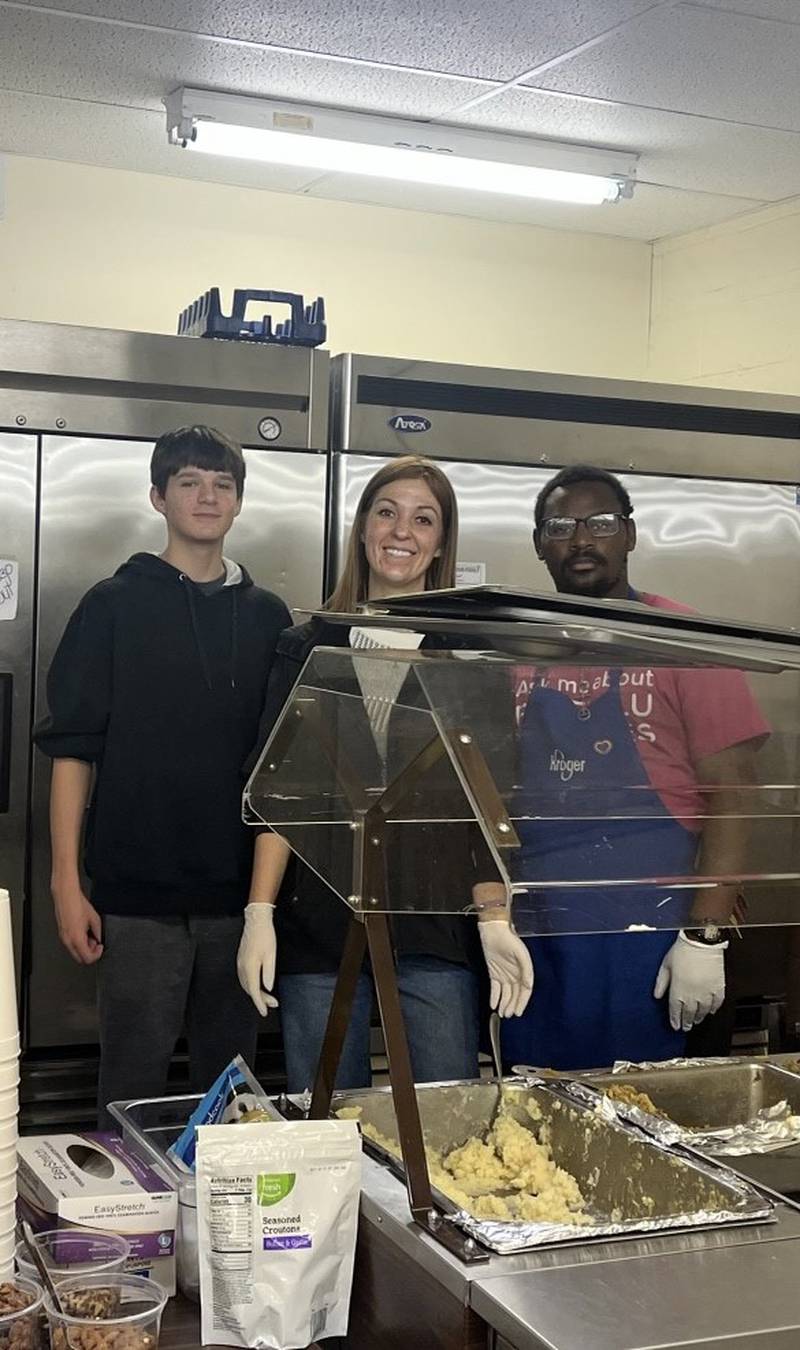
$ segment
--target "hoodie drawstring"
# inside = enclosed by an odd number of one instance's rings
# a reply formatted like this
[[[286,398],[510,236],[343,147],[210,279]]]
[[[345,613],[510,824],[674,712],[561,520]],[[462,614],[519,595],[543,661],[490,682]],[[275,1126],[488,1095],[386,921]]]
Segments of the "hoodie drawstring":
[[[179,578],[180,582],[184,583],[193,634],[205,682],[209,690],[213,688],[210,670],[200,635],[196,612],[193,583],[185,574],[180,573]]]
[[[230,666],[230,681],[232,690],[236,688],[236,672],[238,652],[238,587],[233,587],[232,600],[231,633]]]
[[[200,634],[197,616],[193,581],[181,572],[178,578],[185,588],[192,630],[205,682],[209,690],[213,689],[213,684],[207,658]],[[232,594],[230,661],[230,687],[236,689],[236,672],[238,653],[238,587],[232,587]]]

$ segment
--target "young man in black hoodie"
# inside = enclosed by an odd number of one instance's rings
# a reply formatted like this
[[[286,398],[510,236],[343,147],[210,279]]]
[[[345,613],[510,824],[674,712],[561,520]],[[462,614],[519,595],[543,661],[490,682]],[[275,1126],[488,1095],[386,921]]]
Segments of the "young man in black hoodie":
[[[47,686],[49,713],[35,733],[36,744],[53,760],[51,791],[52,890],[61,941],[77,962],[97,964],[101,1056],[99,1094],[101,1122],[109,1100],[163,1095],[175,1042],[186,1025],[192,1089],[203,1092],[235,1053],[254,1056],[258,1018],[237,980],[236,958],[251,869],[251,835],[241,821],[242,768],[257,739],[259,719],[278,635],[292,621],[283,600],[254,585],[246,571],[223,557],[223,541],[242,505],[245,465],[240,448],[214,429],[193,426],[165,434],[156,442],[151,461],[151,503],[166,520],[167,546],[160,556],[139,552],[85,595],[70,619],[50,669]],[[79,870],[81,829],[94,778],[85,842],[85,868],[92,881],[91,901],[83,890]]]

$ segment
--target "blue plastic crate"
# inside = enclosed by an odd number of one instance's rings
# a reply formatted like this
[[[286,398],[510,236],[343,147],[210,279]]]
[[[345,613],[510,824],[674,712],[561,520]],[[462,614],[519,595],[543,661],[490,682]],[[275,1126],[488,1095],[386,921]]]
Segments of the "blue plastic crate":
[[[285,291],[240,289],[234,290],[231,315],[227,317],[222,311],[219,287],[213,287],[186,308],[178,318],[178,335],[251,341],[283,345],[320,346],[325,340],[327,335],[324,298],[320,297],[306,307],[302,295]],[[286,304],[290,309],[289,317],[273,325],[272,315],[267,314],[260,320],[245,320],[245,313],[249,302]]]

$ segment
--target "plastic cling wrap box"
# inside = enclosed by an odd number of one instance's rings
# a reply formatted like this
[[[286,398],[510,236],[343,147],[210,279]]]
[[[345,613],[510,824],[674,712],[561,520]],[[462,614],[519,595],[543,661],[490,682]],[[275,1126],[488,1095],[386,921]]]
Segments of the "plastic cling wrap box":
[[[18,1142],[18,1207],[21,1216],[28,1219],[36,1231],[68,1225],[95,1228],[124,1235],[131,1245],[130,1268],[156,1279],[169,1294],[175,1293],[175,1235],[177,1216],[177,1194],[162,1178],[126,1149],[115,1134],[91,1133],[22,1137]]]

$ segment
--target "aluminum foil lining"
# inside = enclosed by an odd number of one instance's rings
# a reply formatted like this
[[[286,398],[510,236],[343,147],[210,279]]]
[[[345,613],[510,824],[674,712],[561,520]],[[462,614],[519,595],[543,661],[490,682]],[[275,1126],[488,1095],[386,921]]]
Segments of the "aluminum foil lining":
[[[787,1095],[759,1106],[751,1091],[747,1096],[755,1108],[745,1119],[732,1119],[729,1124],[718,1123],[689,1127],[653,1114],[627,1102],[603,1098],[607,1105],[619,1118],[629,1120],[666,1145],[682,1145],[718,1157],[768,1153],[800,1143],[800,1076],[789,1071],[778,1062],[763,1060],[748,1061],[727,1058],[683,1059],[636,1063],[619,1061],[613,1065],[612,1076],[628,1080],[632,1086],[651,1096],[661,1074],[671,1075],[673,1071],[691,1071],[694,1085],[697,1070],[705,1070],[703,1077],[712,1089],[715,1084],[728,1085],[738,1075],[744,1080],[747,1073],[767,1079],[773,1095],[786,1089]],[[585,1081],[598,1092],[603,1090],[601,1082],[593,1082],[594,1074]],[[691,1092],[693,1109],[698,1109],[698,1093],[695,1087]],[[745,1080],[742,1085],[746,1093],[748,1085]]]
[[[787,1101],[782,1101],[769,1108],[764,1108],[746,1125],[704,1134],[700,1131],[694,1136],[693,1145],[703,1151],[722,1156],[733,1156],[774,1151],[800,1142],[800,1115],[793,1114]]]
[[[449,1220],[490,1250],[503,1254],[594,1239],[774,1220],[773,1204],[755,1188],[717,1162],[694,1155],[679,1144],[666,1143],[617,1111],[614,1103],[583,1084],[563,1080],[505,1079],[507,1102],[516,1092],[535,1099],[547,1127],[554,1161],[575,1176],[586,1199],[591,1222],[578,1224],[477,1219],[456,1207],[444,1194],[434,1191],[436,1203]],[[418,1086],[417,1093],[426,1145],[442,1152],[461,1145],[473,1134],[483,1135],[491,1124],[498,1105],[498,1086],[493,1080],[484,1082]],[[371,1089],[336,1096],[333,1108],[360,1106],[362,1123],[371,1123],[382,1135],[397,1139],[390,1089]],[[397,1174],[404,1176],[401,1159],[365,1139],[365,1148]]]
[[[615,1061],[611,1069],[611,1073],[616,1076],[622,1074],[635,1073],[644,1071],[649,1072],[673,1068],[735,1068],[738,1064],[752,1062],[726,1057],[704,1057],[690,1058],[682,1057],[660,1061],[647,1061],[635,1062],[624,1060]]]

